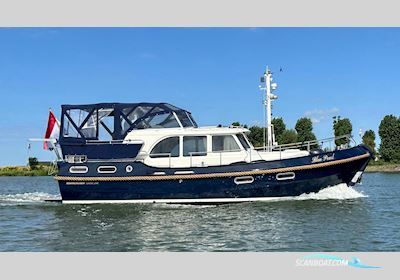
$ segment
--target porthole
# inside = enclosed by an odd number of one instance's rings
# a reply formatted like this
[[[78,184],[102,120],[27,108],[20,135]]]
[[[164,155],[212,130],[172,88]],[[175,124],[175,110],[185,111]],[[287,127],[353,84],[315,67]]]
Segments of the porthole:
[[[189,170],[187,171],[177,171],[173,173],[176,175],[181,175],[194,174],[194,171]]]
[[[69,172],[72,173],[80,174],[84,174],[88,172],[88,167],[86,166],[72,166],[69,168]]]
[[[254,182],[254,178],[251,176],[245,176],[241,177],[237,177],[234,179],[234,183],[237,185],[244,184],[249,184]]]
[[[100,166],[97,168],[97,172],[100,173],[106,173],[110,174],[111,173],[115,173],[117,170],[118,169],[114,166]]]
[[[126,172],[129,173],[133,171],[133,167],[131,165],[127,165],[126,168]]]
[[[293,172],[287,172],[283,173],[279,173],[276,175],[276,179],[279,181],[286,180],[293,180],[295,177],[295,173]]]

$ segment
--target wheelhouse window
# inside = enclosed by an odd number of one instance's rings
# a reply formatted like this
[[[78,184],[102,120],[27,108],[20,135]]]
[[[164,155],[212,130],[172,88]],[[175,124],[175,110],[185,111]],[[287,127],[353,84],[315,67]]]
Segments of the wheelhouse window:
[[[239,151],[240,149],[239,145],[237,143],[232,135],[222,135],[218,136],[212,136],[212,151],[215,152],[228,152]]]
[[[63,117],[64,124],[63,131],[63,137],[81,138],[84,137],[90,139],[95,139],[97,136],[97,110],[88,108],[90,109],[71,109],[66,111]]]
[[[183,137],[183,155],[186,156],[203,156],[207,155],[207,137],[205,136],[187,136]]]
[[[171,128],[180,127],[180,126],[173,113],[158,113],[160,114],[155,114],[148,117],[139,122],[136,127],[137,129],[156,128]]]
[[[179,137],[171,137],[160,141],[152,150],[150,154],[151,159],[152,158],[169,157],[178,157],[179,155]]]
[[[114,109],[110,108],[99,108],[98,111],[97,119],[98,123],[98,139],[104,141],[109,141],[113,140],[114,128]]]
[[[176,114],[180,121],[183,127],[197,127],[197,125],[191,117],[186,111],[177,111]]]
[[[246,139],[246,138],[243,134],[239,133],[240,134],[236,134],[236,135],[244,149],[248,150],[249,148],[250,150],[250,146]]]

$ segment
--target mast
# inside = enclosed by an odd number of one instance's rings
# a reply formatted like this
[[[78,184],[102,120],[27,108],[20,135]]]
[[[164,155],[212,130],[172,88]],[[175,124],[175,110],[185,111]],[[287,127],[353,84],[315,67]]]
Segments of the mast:
[[[266,115],[266,131],[264,147],[264,151],[272,151],[272,149],[275,144],[275,140],[274,131],[272,123],[272,100],[277,99],[277,96],[272,93],[277,87],[277,83],[272,83],[273,79],[272,77],[272,73],[267,65],[264,75],[261,80],[264,84],[264,87],[260,87],[260,89],[265,91],[265,96],[264,103]]]

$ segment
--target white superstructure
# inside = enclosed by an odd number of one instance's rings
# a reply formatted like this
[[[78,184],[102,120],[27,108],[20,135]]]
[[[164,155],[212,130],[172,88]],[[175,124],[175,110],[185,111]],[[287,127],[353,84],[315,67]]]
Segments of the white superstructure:
[[[278,97],[272,93],[277,88],[277,84],[273,82],[272,73],[267,66],[262,81],[265,84],[259,88],[265,91],[265,97],[264,104],[266,112],[266,127],[265,144],[262,149],[255,149],[247,138],[246,134],[250,132],[247,128],[239,127],[197,127],[191,117],[181,120],[177,114],[172,115],[176,120],[176,125],[171,128],[162,127],[158,128],[135,129],[129,132],[125,139],[126,142],[133,141],[140,141],[144,143],[137,158],[149,166],[164,167],[202,167],[224,165],[240,162],[251,162],[263,160],[267,161],[298,157],[309,155],[309,152],[296,149],[286,149],[282,151],[273,151],[277,144],[275,140],[272,122],[272,101]]]
[[[191,127],[189,128],[171,128],[153,129],[133,130],[127,136],[125,141],[142,141],[144,144],[137,158],[149,166],[162,167],[201,167],[227,165],[238,162],[252,162],[262,160],[276,160],[304,156],[310,154],[306,151],[302,151],[297,149],[293,149],[282,151],[259,151],[254,148],[246,136],[249,130],[242,127]]]

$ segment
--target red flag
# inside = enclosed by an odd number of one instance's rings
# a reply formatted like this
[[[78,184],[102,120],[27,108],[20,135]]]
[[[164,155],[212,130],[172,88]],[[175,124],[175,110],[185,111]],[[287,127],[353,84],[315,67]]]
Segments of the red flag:
[[[46,130],[45,139],[58,139],[60,130],[60,124],[59,122],[51,111],[49,111],[49,115],[47,128]],[[49,149],[47,141],[45,141],[43,145],[43,147],[46,151],[47,150]]]

